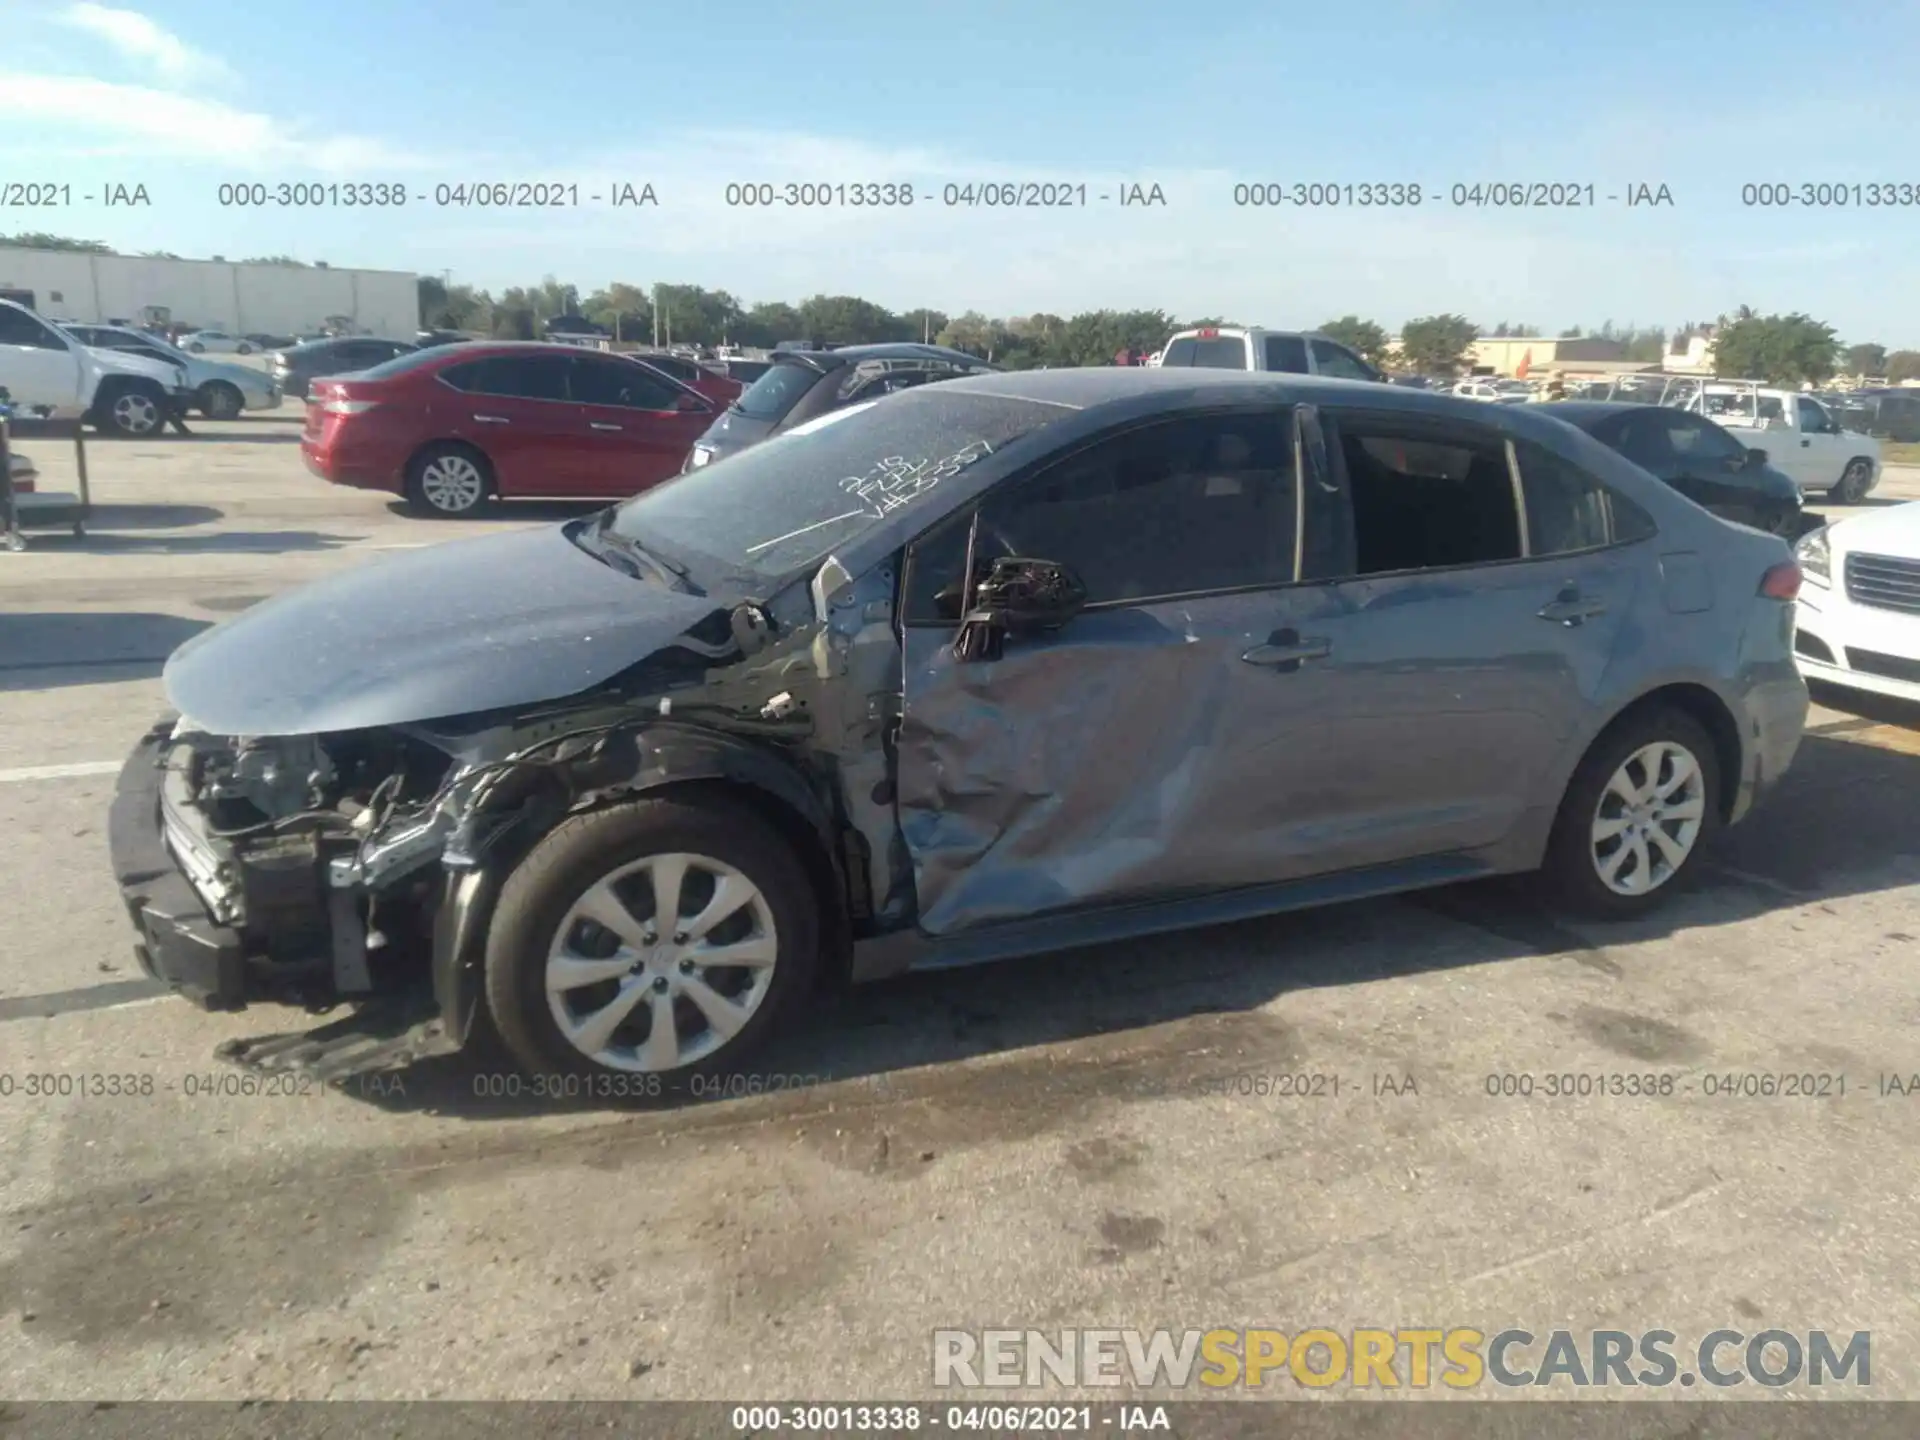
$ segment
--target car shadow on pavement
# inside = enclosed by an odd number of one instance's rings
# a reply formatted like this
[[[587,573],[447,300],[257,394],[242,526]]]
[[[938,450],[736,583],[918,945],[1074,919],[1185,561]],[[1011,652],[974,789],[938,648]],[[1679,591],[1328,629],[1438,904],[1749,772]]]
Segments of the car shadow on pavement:
[[[139,443],[172,445],[191,443],[282,445],[298,444],[303,436],[300,431],[291,429],[272,432],[238,433],[222,430],[212,430],[189,422],[189,429],[187,433],[170,430],[163,434],[140,437]]]
[[[1115,1070],[1110,1083],[1159,1085],[1196,1067],[1269,1070],[1301,1058],[1296,1036],[1269,1004],[1289,991],[1381,981],[1429,971],[1551,956],[1618,980],[1626,972],[1609,949],[1904,884],[1920,854],[1920,754],[1810,733],[1792,770],[1745,823],[1716,837],[1693,888],[1644,920],[1612,924],[1570,921],[1550,911],[1530,876],[1505,877],[981,967],[914,975],[819,998],[807,1020],[757,1058],[751,1075],[694,1093],[639,1100],[642,1108],[683,1108],[710,1100],[758,1096],[780,1111],[818,1083],[855,1081],[896,1096],[971,1083],[941,1070],[955,1061],[995,1055],[1041,1085],[1059,1069],[1090,1064],[1086,1053],[1063,1056],[1054,1046],[1088,1040]],[[491,1035],[481,1035],[463,1054],[426,1059],[394,1074],[395,1084],[345,1085],[342,1092],[384,1109],[427,1112],[478,1120],[636,1108],[601,1091],[551,1094],[552,1083],[518,1078]],[[1664,1022],[1648,1017],[1618,1044],[1636,1059],[1662,1059],[1661,1046],[1692,1043]]]
[[[159,675],[170,652],[209,626],[211,622],[161,613],[96,611],[92,612],[28,612],[11,614],[0,627],[0,692],[53,689],[64,686],[143,679]]]
[[[365,536],[341,535],[305,530],[233,530],[211,533],[133,535],[90,531],[84,537],[49,536],[44,543],[36,537],[33,544],[70,553],[161,554],[270,554],[331,551],[359,543]]]
[[[215,523],[225,517],[223,511],[211,505],[159,504],[96,504],[91,509],[87,522],[90,531],[115,532],[126,530],[182,529]]]
[[[542,523],[565,521],[594,513],[615,502],[600,500],[569,501],[520,499],[494,502],[468,519],[475,521]],[[393,516],[410,521],[428,520],[441,524],[461,524],[458,518],[424,516],[410,509],[403,501],[394,500],[386,508]]]

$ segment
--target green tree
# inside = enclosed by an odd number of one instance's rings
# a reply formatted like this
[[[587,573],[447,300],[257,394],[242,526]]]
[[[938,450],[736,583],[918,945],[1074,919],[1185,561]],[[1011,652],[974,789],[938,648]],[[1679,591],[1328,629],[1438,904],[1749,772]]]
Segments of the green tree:
[[[1382,364],[1387,354],[1390,341],[1389,333],[1379,325],[1351,313],[1337,319],[1326,321],[1317,328],[1321,333],[1353,350],[1376,365]]]
[[[816,295],[800,303],[798,309],[803,337],[832,345],[871,343],[908,339],[909,335],[899,318],[881,306],[857,297],[841,295]],[[910,338],[919,338],[916,332]]]
[[[742,307],[730,293],[691,285],[659,285],[655,291],[655,307],[658,313],[661,339],[677,343],[716,344],[729,340],[742,317]]]
[[[608,331],[617,341],[633,342],[651,338],[653,315],[651,296],[644,287],[619,282],[615,282],[587,297],[583,303],[581,313]]]
[[[1847,347],[1845,354],[1846,368],[1850,374],[1865,376],[1878,376],[1883,374],[1888,361],[1888,352],[1885,346],[1873,343],[1861,343]]]
[[[783,341],[808,338],[802,335],[802,322],[798,311],[791,305],[784,302],[767,302],[752,306],[735,323],[731,336],[744,345],[769,348]]]
[[[978,312],[969,311],[951,320],[937,338],[937,343],[972,354],[991,362],[994,358],[995,341],[1001,337],[995,330],[996,323]]]
[[[1748,313],[1718,330],[1714,346],[1714,369],[1721,376],[1762,379],[1781,386],[1823,382],[1835,374],[1840,361],[1840,348],[1834,329],[1799,312],[1786,315],[1760,315]]]
[[[417,283],[420,300],[420,323],[423,328],[459,330],[491,330],[492,300],[485,292],[463,284],[449,284],[437,276],[420,276]]]
[[[42,232],[22,232],[9,235],[0,235],[0,246],[20,248],[110,255],[118,253],[103,242],[73,239]]]
[[[1888,355],[1885,366],[1885,374],[1890,383],[1900,383],[1907,380],[1920,379],[1920,351],[1902,349]]]
[[[1576,325],[1560,331],[1557,338],[1566,339],[1577,339],[1584,338],[1584,331],[1581,326]]]
[[[903,330],[907,332],[907,338],[918,341],[929,340],[941,333],[947,326],[949,318],[944,312],[922,308],[916,308],[902,313],[899,318]]]
[[[494,307],[491,319],[491,333],[494,338],[513,340],[532,340],[538,337],[538,317],[530,306],[506,302],[503,297],[503,303]],[[506,293],[510,295],[515,291],[510,290]]]
[[[1401,336],[1402,354],[1407,364],[1417,372],[1436,375],[1453,375],[1459,370],[1465,356],[1478,334],[1477,327],[1465,317],[1449,313],[1410,320],[1403,327]]]

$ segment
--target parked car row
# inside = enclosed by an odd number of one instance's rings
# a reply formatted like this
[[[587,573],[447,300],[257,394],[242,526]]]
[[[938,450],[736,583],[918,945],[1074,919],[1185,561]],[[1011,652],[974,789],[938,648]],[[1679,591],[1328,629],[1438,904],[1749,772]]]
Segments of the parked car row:
[[[167,357],[93,347],[17,302],[0,301],[0,383],[20,412],[57,419],[80,419],[108,433],[133,439],[161,432],[170,414],[184,414],[194,403],[194,392],[184,364]]]
[[[70,324],[61,327],[84,345],[125,355],[142,356],[183,370],[194,408],[211,420],[233,419],[245,411],[277,408],[283,401],[279,384],[255,367],[206,360],[202,355],[183,351],[154,335],[128,327]]]

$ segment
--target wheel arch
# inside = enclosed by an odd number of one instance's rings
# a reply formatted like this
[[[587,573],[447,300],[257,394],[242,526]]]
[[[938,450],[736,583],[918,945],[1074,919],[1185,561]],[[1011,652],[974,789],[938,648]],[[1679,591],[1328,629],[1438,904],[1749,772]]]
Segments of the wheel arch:
[[[485,946],[500,893],[507,877],[546,834],[571,815],[640,798],[715,796],[747,808],[785,840],[806,873],[818,906],[822,952],[821,981],[839,984],[851,973],[852,913],[844,867],[835,848],[841,830],[827,805],[794,765],[752,743],[695,727],[665,722],[638,732],[640,763],[629,778],[601,790],[584,806],[555,805],[541,809],[537,824],[510,826],[477,869],[449,873],[437,910],[432,953],[433,987],[445,1025],[457,1044],[465,1043],[478,1010]]]
[[[497,467],[482,446],[468,439],[459,436],[443,435],[422,441],[410,451],[402,467],[402,478],[410,482],[428,454],[438,449],[456,449],[464,451],[477,458],[490,496],[498,497],[499,483]]]
[[[1607,737],[1647,712],[1663,708],[1674,708],[1700,724],[1712,741],[1721,782],[1715,804],[1722,822],[1731,822],[1744,775],[1744,746],[1739,725],[1728,702],[1708,685],[1685,681],[1664,683],[1639,695],[1618,710],[1587,742],[1576,761],[1576,768]]]

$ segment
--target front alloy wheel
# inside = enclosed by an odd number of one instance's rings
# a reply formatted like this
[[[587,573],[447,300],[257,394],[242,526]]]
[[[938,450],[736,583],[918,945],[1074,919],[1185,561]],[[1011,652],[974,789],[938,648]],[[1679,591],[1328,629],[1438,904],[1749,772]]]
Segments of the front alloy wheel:
[[[512,1057],[530,1074],[628,1077],[605,1095],[658,1095],[699,1077],[737,1071],[742,1060],[785,1023],[811,989],[819,958],[820,911],[808,872],[788,841],[752,808],[722,790],[642,797],[570,817],[536,843],[504,883],[487,938],[486,995],[495,1026]]]
[[[484,461],[477,452],[455,445],[444,445],[432,449],[420,456],[411,467],[407,481],[407,496],[413,508],[420,513],[452,518],[469,517],[480,511],[490,493],[491,485]]]
[[[549,1011],[564,1037],[590,1062],[613,1069],[665,1073],[707,1058],[740,1032],[769,995],[778,957],[778,933],[770,906],[758,888],[740,870],[708,856],[677,852],[646,857],[613,870],[577,900],[562,919],[547,957],[545,977]]]
[[[1699,764],[1686,748],[1670,741],[1655,741],[1637,750],[1617,768],[1603,790],[1590,827],[1592,859],[1601,882],[1616,894],[1636,898],[1661,887],[1681,871],[1699,839],[1705,815],[1705,780]]]
[[[140,437],[152,434],[162,426],[164,417],[157,401],[149,394],[136,390],[127,390],[116,396],[109,407],[109,414],[112,426],[121,436]]]

